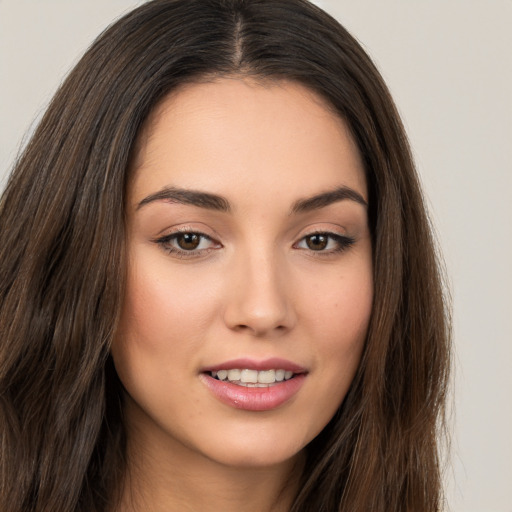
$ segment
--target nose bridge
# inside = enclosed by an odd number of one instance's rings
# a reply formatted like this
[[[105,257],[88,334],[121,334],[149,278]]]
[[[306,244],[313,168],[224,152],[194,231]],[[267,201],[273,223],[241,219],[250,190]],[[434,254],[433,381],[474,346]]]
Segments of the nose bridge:
[[[231,290],[225,312],[225,320],[229,327],[233,329],[250,331],[254,335],[262,336],[274,332],[281,332],[291,327],[293,323],[293,316],[291,300],[288,294],[285,282],[286,266],[280,254],[270,244],[265,247],[254,248],[241,251],[236,255],[231,274]]]

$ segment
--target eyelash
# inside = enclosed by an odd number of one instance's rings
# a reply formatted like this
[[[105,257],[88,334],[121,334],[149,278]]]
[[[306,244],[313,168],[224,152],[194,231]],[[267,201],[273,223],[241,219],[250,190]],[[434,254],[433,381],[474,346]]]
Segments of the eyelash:
[[[178,231],[153,240],[169,254],[183,259],[188,258],[195,258],[203,256],[216,249],[222,247],[220,243],[203,233],[195,231]],[[326,257],[343,252],[350,248],[356,242],[353,237],[325,231],[316,231],[306,235],[293,245],[295,249],[308,251],[318,257]],[[196,236],[200,238],[199,247],[205,240],[211,242],[218,247],[211,247],[200,249],[196,249],[186,250],[169,245],[177,241],[178,237],[185,235]],[[316,250],[306,247],[297,247],[302,243],[307,244],[307,240],[315,237],[327,237],[327,247],[332,241],[336,244],[335,248]]]
[[[216,242],[210,237],[203,233],[195,231],[182,231],[171,233],[155,240],[154,241],[165,251],[170,254],[179,258],[192,258],[201,257],[215,249],[218,247],[210,247],[203,249],[184,250],[178,247],[174,247],[169,244],[178,239],[178,237],[187,235],[200,237],[199,245],[206,240],[212,242],[220,247],[222,247],[220,243]]]
[[[308,250],[316,256],[325,257],[343,252],[350,248],[355,242],[355,238],[331,232],[321,231],[317,231],[310,233],[303,237],[298,242],[294,244],[294,247],[299,249]],[[314,250],[310,248],[300,248],[296,246],[304,241],[307,245],[307,240],[316,237],[327,237],[327,244],[334,242],[337,247],[326,250]]]

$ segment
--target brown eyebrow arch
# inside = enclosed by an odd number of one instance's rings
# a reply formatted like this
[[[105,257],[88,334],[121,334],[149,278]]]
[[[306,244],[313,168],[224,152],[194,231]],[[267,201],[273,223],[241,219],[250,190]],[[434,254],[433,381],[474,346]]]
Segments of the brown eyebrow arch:
[[[350,200],[362,205],[368,207],[367,203],[360,193],[349,187],[342,186],[333,190],[318,194],[309,198],[301,199],[294,203],[291,209],[291,214],[305,213],[313,210],[317,210],[343,200]]]
[[[203,208],[225,212],[231,212],[231,207],[229,201],[224,197],[214,194],[193,190],[171,187],[166,187],[161,190],[148,196],[141,200],[137,206],[137,210],[142,207],[152,202],[162,200],[173,203],[177,203],[191,205]]]

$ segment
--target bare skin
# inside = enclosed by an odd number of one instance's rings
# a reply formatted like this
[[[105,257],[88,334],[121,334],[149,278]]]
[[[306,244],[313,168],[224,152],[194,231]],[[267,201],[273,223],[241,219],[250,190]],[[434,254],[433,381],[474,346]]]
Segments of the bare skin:
[[[359,363],[370,316],[373,293],[371,240],[368,226],[366,181],[360,155],[344,123],[312,91],[291,82],[258,83],[237,77],[186,86],[170,95],[151,115],[140,138],[133,177],[128,190],[127,215],[128,281],[120,325],[111,353],[126,393],[125,415],[128,433],[128,472],[120,511],[285,512],[290,508],[303,466],[305,446],[325,427],[343,401]],[[244,369],[257,375],[257,381],[238,381],[233,375]],[[286,369],[288,382],[277,376]]]

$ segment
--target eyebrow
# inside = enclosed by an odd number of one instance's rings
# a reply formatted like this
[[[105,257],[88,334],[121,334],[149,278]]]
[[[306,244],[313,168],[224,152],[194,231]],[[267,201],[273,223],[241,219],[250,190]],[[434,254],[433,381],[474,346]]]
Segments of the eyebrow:
[[[326,207],[334,203],[345,200],[350,200],[367,207],[368,205],[362,195],[350,187],[342,186],[333,190],[321,193],[308,198],[298,200],[293,205],[291,209],[291,214],[305,213],[308,212]]]
[[[143,206],[155,201],[159,201],[164,200],[171,203],[176,203],[196,206],[207,209],[225,212],[231,212],[231,207],[229,201],[224,197],[214,194],[193,190],[171,187],[166,187],[161,190],[146,197],[138,203],[137,210]]]
[[[224,212],[231,212],[232,208],[228,200],[222,196],[215,194],[193,190],[173,187],[166,187],[161,190],[148,196],[141,200],[137,206],[137,210],[145,205],[157,201],[166,201],[172,203],[191,205],[202,208]],[[360,193],[349,187],[345,186],[341,186],[333,190],[321,193],[308,198],[300,199],[293,204],[290,211],[290,215],[304,213],[326,207],[334,203],[345,200],[350,200],[367,207],[367,203]]]

